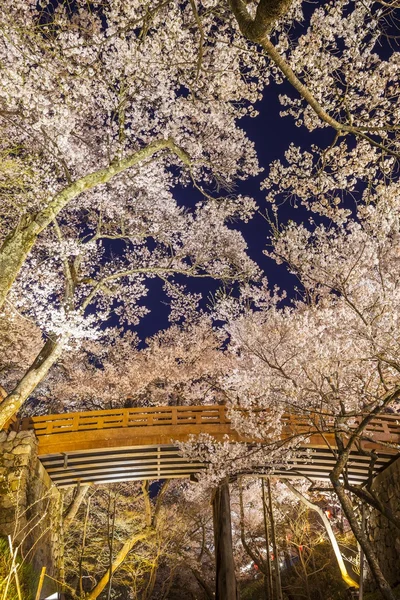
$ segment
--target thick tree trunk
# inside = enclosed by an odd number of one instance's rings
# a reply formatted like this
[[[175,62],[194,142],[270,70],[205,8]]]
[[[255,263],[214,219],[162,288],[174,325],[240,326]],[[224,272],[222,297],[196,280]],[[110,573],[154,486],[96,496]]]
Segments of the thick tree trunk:
[[[181,159],[186,164],[190,164],[190,157],[170,139],[155,140],[155,141],[120,161],[111,164],[107,167],[86,175],[72,182],[52,198],[46,207],[34,215],[24,214],[18,227],[7,236],[0,250],[0,307],[2,306],[10,289],[36,240],[39,235],[53,220],[67,204],[85,191],[107,182],[120,173],[144,160],[151,158],[157,152],[164,149],[168,149]]]
[[[62,352],[66,338],[59,341],[54,341],[49,338],[31,366],[14,389],[0,404],[0,430],[4,428],[9,420],[15,415],[32,392],[47,374],[52,365],[57,361]]]
[[[281,583],[278,550],[276,539],[275,522],[273,511],[272,497],[270,481],[268,477],[267,484],[268,494],[269,508],[269,512],[271,528],[271,534],[273,547],[274,557],[274,569],[276,592],[276,596],[277,600],[283,600]]]
[[[267,506],[265,494],[265,487],[264,478],[261,479],[262,489],[263,515],[266,549],[266,568],[267,572],[266,587],[266,593],[268,600],[273,600],[273,592],[272,569],[271,560],[269,528],[267,510]]]
[[[215,600],[238,600],[238,595],[233,554],[230,505],[229,485],[226,480],[216,489],[213,500],[213,511],[216,569],[216,589]]]

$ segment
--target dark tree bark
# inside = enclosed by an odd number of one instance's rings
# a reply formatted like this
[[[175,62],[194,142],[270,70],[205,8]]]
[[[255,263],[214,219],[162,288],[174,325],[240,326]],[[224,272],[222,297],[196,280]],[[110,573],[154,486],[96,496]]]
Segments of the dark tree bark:
[[[229,485],[225,480],[216,490],[213,499],[213,511],[216,567],[216,589],[215,600],[238,600],[238,594],[233,556],[230,504]]]
[[[262,488],[263,514],[263,518],[265,534],[266,550],[267,579],[266,580],[266,593],[268,600],[273,600],[273,593],[272,570],[270,548],[270,540],[269,531],[268,516],[267,512],[268,512],[266,499],[265,494],[265,487],[264,478],[261,478]]]

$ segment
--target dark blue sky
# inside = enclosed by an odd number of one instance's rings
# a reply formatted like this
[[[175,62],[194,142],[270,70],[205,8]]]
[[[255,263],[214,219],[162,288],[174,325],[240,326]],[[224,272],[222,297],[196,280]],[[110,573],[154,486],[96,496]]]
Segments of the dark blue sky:
[[[265,89],[263,99],[257,106],[260,115],[255,118],[246,118],[239,122],[256,146],[260,164],[264,170],[258,177],[254,177],[238,184],[237,192],[254,197],[262,214],[264,213],[269,205],[265,200],[265,193],[260,190],[260,183],[267,175],[269,165],[272,161],[282,157],[291,142],[304,148],[310,147],[311,143],[317,142],[322,145],[330,145],[334,133],[326,128],[315,134],[310,134],[305,127],[297,127],[292,117],[280,117],[281,106],[278,98],[279,94],[296,95],[295,90],[286,82],[280,85],[272,83]],[[271,285],[276,285],[288,291],[292,296],[297,280],[289,274],[284,266],[279,266],[263,254],[266,247],[269,231],[267,222],[261,214],[257,214],[249,223],[236,223],[232,225],[240,230],[244,236],[248,245],[250,257],[262,268]],[[165,304],[166,298],[162,291],[162,284],[157,280],[152,280],[148,283],[150,291],[145,303],[152,310],[135,329],[142,340],[168,326],[169,307]],[[221,285],[211,280],[188,280],[182,278],[182,282],[193,292],[201,292],[204,298],[202,306],[207,306],[208,299]],[[289,202],[280,211],[281,220],[307,218],[306,212],[300,208],[295,211]],[[196,196],[191,190],[176,190],[177,198],[182,197],[182,203],[187,203],[188,194]],[[195,201],[201,200],[199,196]]]

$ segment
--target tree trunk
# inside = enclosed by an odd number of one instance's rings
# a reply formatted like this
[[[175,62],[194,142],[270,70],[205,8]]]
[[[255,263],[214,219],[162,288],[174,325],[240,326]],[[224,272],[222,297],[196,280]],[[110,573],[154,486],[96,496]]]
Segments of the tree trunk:
[[[266,582],[266,593],[268,600],[273,600],[273,591],[272,574],[272,570],[270,548],[269,529],[268,520],[266,499],[265,494],[265,489],[264,478],[261,479],[262,489],[263,515],[264,529],[265,533],[266,553],[267,551],[266,560],[267,577]]]
[[[275,522],[273,512],[272,498],[270,481],[269,477],[267,481],[268,490],[269,508],[269,512],[271,527],[271,534],[273,546],[274,556],[275,577],[276,591],[276,596],[277,600],[283,600],[281,584],[280,571],[279,559],[278,554],[278,550],[276,541]]]
[[[88,523],[89,519],[90,509],[91,496],[89,496],[87,503],[83,525],[83,533],[81,546],[79,559],[78,580],[78,584],[80,595],[82,598],[84,594],[83,585],[83,562],[86,544],[87,528]]]
[[[155,532],[152,531],[144,530],[128,539],[118,553],[112,564],[112,568],[107,570],[107,571],[92,591],[87,596],[87,600],[96,600],[107,585],[112,574],[120,567],[129,553],[134,547],[137,544],[147,538]]]
[[[67,531],[75,517],[83,500],[87,493],[90,488],[90,484],[87,485],[79,486],[77,490],[74,498],[68,508],[65,514],[63,521],[63,525],[64,531]]]
[[[329,476],[350,526],[366,557],[373,576],[377,584],[382,596],[386,600],[396,600],[394,595],[380,568],[377,557],[367,536],[361,529],[357,520],[351,500],[346,493],[343,485],[339,479],[340,473],[337,472],[337,465]]]
[[[291,484],[287,481],[284,481],[285,484],[300,501],[312,510],[318,513],[325,527],[337,560],[340,571],[343,579],[349,586],[358,588],[358,585],[349,575],[334,533],[330,521],[322,509],[317,505],[310,501],[304,496]]]
[[[31,366],[14,389],[0,404],[0,430],[4,428],[9,420],[15,415],[32,392],[47,374],[52,365],[57,361],[62,352],[66,339],[55,341],[49,338]]]
[[[213,511],[216,569],[216,589],[215,600],[238,600],[238,594],[233,556],[230,505],[229,484],[225,480],[215,491],[213,502]]]

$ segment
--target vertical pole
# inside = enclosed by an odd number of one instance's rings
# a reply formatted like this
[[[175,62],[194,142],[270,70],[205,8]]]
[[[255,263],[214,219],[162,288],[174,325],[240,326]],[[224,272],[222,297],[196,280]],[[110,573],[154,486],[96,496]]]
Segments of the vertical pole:
[[[266,590],[267,600],[273,600],[272,570],[271,565],[270,545],[269,534],[269,529],[267,513],[267,509],[265,493],[265,489],[264,478],[261,479],[262,487],[263,515],[264,521],[265,538],[267,557],[266,558],[266,563],[267,575],[265,579],[266,583]]]
[[[273,514],[272,499],[271,489],[270,482],[270,478],[268,478],[268,490],[269,504],[269,508],[271,527],[271,531],[273,547],[274,556],[275,576],[276,596],[277,600],[283,600],[282,593],[280,575],[279,563],[276,539],[275,523]]]
[[[226,479],[215,491],[213,499],[213,517],[214,529],[215,551],[216,573],[216,587],[215,600],[238,600],[238,595],[233,554],[230,506],[229,485]]]
[[[113,568],[112,570],[113,562],[113,546],[115,531],[116,504],[116,493],[114,493],[113,513],[111,527],[111,532],[110,529],[110,520],[111,498],[111,494],[109,499],[108,522],[108,533],[109,555],[109,579],[107,596],[107,600],[111,599],[112,584],[113,576]]]
[[[11,560],[11,564],[5,583],[5,588],[3,591],[2,596],[2,600],[7,600],[8,596],[8,591],[10,584],[12,576],[14,573],[15,566],[17,555],[17,550],[19,549],[15,549],[15,550],[10,556]],[[9,535],[9,543],[11,539]]]
[[[21,591],[19,580],[16,563],[14,558],[13,559],[13,571],[17,590],[18,598],[20,600],[22,600],[22,596]],[[14,551],[11,537],[12,536],[8,535],[8,539],[10,551],[10,555],[14,557],[14,556],[16,557],[16,550],[14,554]]]
[[[359,600],[363,600],[364,568],[364,553],[362,548],[360,545],[360,571],[359,592],[359,597],[358,595]],[[365,530],[365,507],[363,503],[362,506],[362,521],[361,528],[364,533]]]
[[[45,565],[44,567],[42,567],[42,568],[39,580],[39,582],[36,595],[35,598],[35,600],[40,600],[41,593],[43,585],[46,569]]]

